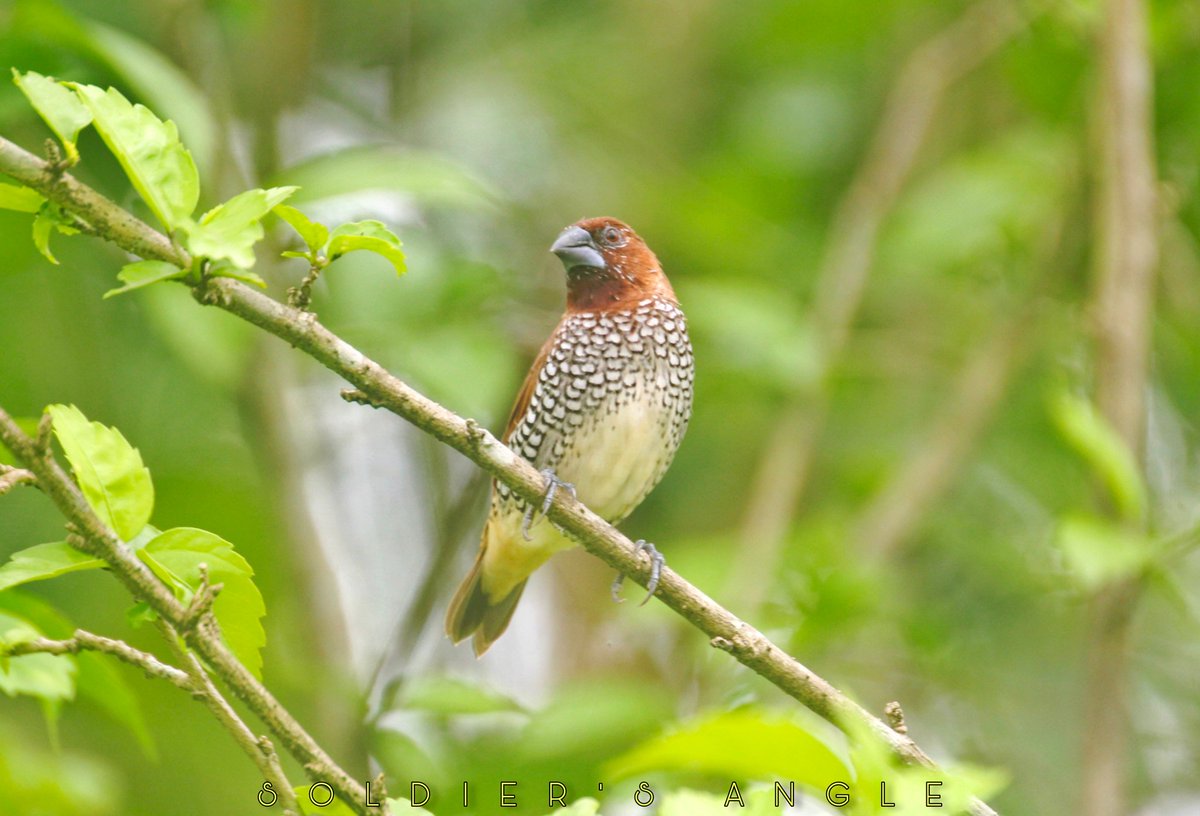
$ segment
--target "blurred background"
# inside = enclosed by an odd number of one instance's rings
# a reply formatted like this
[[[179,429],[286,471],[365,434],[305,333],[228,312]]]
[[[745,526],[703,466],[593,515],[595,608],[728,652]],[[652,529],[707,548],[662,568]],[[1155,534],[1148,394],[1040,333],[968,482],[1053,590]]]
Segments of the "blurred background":
[[[1096,305],[1103,4],[814,0],[513,2],[129,1],[99,3],[14,0],[0,6],[0,64],[119,89],[177,124],[201,171],[204,208],[255,185],[301,184],[294,205],[325,222],[379,217],[404,240],[410,272],[402,279],[370,252],[341,259],[318,282],[313,307],[324,323],[427,395],[499,432],[526,369],[564,305],[564,275],[547,248],[562,227],[584,216],[613,215],[632,224],[658,254],[689,316],[697,363],[696,413],[670,474],[622,529],[657,543],[672,567],[875,713],[899,699],[912,736],[935,757],[1003,769],[1011,781],[990,803],[1009,814],[1085,813],[1086,793],[1115,772],[1091,747],[1119,761],[1117,813],[1200,814],[1200,563],[1193,546],[1200,509],[1200,248],[1200,4],[1183,0],[1147,4],[1159,258],[1151,321],[1141,453],[1149,509],[1138,532],[1154,555],[1123,559],[1077,521],[1108,518],[1072,417],[1097,386],[1097,335],[1114,328]],[[396,795],[418,778],[434,788],[433,812],[492,812],[495,796],[458,807],[461,781],[533,780],[517,813],[544,813],[544,779],[562,779],[575,795],[593,795],[614,756],[694,717],[750,704],[791,714],[798,706],[724,656],[661,605],[612,604],[609,569],[581,551],[560,555],[534,577],[508,634],[479,662],[442,636],[444,607],[476,549],[489,485],[469,463],[388,414],[342,403],[339,380],[284,344],[165,285],[104,302],[123,254],[95,239],[54,237],[55,267],[33,249],[28,215],[0,211],[0,404],[13,415],[36,416],[47,402],[73,403],[138,445],[157,485],[156,526],[202,526],[233,542],[253,566],[268,609],[264,680],[327,749],[361,780],[383,768]],[[171,687],[119,666],[136,704],[71,703],[55,714],[24,698],[0,700],[0,797],[15,814],[245,813],[257,808],[258,774],[204,710]],[[108,575],[87,572],[28,587],[26,603],[50,605],[74,624],[157,651],[157,633],[126,623],[127,595]],[[1096,601],[1127,582],[1113,710],[1129,714],[1123,728],[1100,730],[1087,701],[1096,699]],[[0,556],[62,536],[60,517],[28,489],[0,498]],[[135,212],[146,213],[95,133],[84,133],[78,175]],[[13,85],[0,82],[0,134],[38,153],[48,133]],[[259,271],[278,297],[307,270],[278,256],[295,238],[277,223],[261,246]],[[728,773],[651,776],[724,793]],[[626,812],[634,780],[613,780],[611,813]]]

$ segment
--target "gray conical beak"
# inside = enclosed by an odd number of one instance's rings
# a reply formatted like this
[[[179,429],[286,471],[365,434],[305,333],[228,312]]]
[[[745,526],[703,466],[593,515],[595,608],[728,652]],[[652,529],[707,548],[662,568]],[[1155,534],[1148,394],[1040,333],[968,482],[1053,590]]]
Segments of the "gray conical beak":
[[[558,256],[567,271],[581,267],[603,269],[606,265],[605,261],[588,232],[578,226],[571,226],[564,230],[552,245],[550,251]]]

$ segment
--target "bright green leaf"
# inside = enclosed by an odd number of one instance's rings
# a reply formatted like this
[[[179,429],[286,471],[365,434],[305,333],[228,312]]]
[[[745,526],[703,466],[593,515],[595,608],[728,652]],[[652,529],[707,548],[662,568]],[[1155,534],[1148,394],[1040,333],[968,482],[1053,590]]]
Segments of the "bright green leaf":
[[[278,205],[272,211],[292,227],[299,235],[313,253],[324,247],[329,238],[329,229],[324,225],[310,220],[306,215],[296,208],[286,205]]]
[[[679,729],[650,739],[609,762],[606,768],[606,776],[623,778],[654,771],[684,771],[701,772],[745,780],[782,778],[822,790],[832,781],[849,778],[847,766],[815,731],[821,727],[814,722],[812,729],[802,727],[797,719],[768,715],[752,708],[723,713],[686,725]]]
[[[360,250],[372,251],[386,258],[394,267],[399,275],[403,275],[406,270],[405,257],[401,249],[402,244],[396,235],[386,228],[381,222],[374,220],[367,220],[344,224],[334,229],[328,244],[327,255],[331,261],[349,252]]]
[[[210,532],[193,528],[173,528],[162,533],[136,553],[162,579],[173,586],[181,599],[186,600],[200,587],[200,564],[207,564],[210,585],[220,583],[225,585],[214,601],[213,612],[229,647],[243,664],[257,677],[261,675],[261,650],[266,640],[261,621],[266,611],[261,594],[253,582],[253,570],[243,557],[234,550],[233,545]]]
[[[0,659],[0,690],[10,696],[21,694],[33,696],[46,701],[70,700],[74,698],[76,668],[75,661],[69,656],[42,654],[32,654]],[[31,641],[41,636],[41,632],[26,620],[5,612],[0,612],[0,654],[4,653],[7,647]]]
[[[96,704],[117,722],[131,730],[148,756],[154,757],[155,749],[137,699],[121,674],[115,659],[110,656],[84,651],[74,656],[77,668],[76,686],[79,699],[87,699]],[[49,638],[64,639],[72,636],[76,627],[68,618],[40,598],[18,591],[0,592],[0,609],[27,621]]]
[[[1087,462],[1109,491],[1122,518],[1131,521],[1139,521],[1144,518],[1147,503],[1145,486],[1133,454],[1106,420],[1088,400],[1063,392],[1051,401],[1051,414],[1060,432],[1067,441]]]
[[[402,797],[388,797],[387,802],[392,810],[393,816],[432,816],[434,815],[423,807],[414,806],[410,800]],[[569,815],[569,811],[560,811]]]
[[[585,797],[577,800],[565,808],[556,808],[547,816],[597,816],[599,809],[599,803],[596,799],[589,797]]]
[[[77,95],[57,81],[32,71],[22,74],[14,68],[12,72],[14,81],[43,119],[63,144],[69,161],[76,162],[79,156],[76,146],[78,133],[92,121],[92,114],[88,107],[80,101]]]
[[[173,59],[148,44],[146,40],[119,29],[91,20],[82,20],[80,48],[108,65],[125,80],[126,85],[163,117],[177,123],[179,132],[202,169],[211,173],[214,169],[212,159],[217,136],[217,125],[207,93],[195,84]]]
[[[54,218],[43,208],[36,216],[32,225],[32,238],[36,248],[48,261],[55,265],[59,263],[52,253],[49,246],[49,239],[55,224]]]
[[[404,688],[396,702],[397,707],[410,710],[419,710],[443,715],[506,712],[522,712],[522,707],[510,698],[475,684],[460,679],[444,677],[418,677],[412,679]]]
[[[195,255],[215,260],[225,260],[242,269],[248,269],[256,263],[253,247],[264,235],[261,219],[276,206],[289,197],[298,188],[292,187],[278,187],[264,190],[257,189],[244,192],[210,210],[202,216],[198,223],[187,225],[187,247]]]
[[[657,812],[658,816],[727,816],[731,813],[736,813],[742,816],[773,816],[781,811],[773,804],[773,790],[748,791],[744,785],[739,785],[738,792],[746,804],[743,808],[734,797],[727,808],[725,804],[729,789],[722,795],[683,789],[665,794],[660,808]]]
[[[154,493],[150,475],[137,449],[130,445],[118,430],[88,420],[75,406],[51,405],[46,410],[52,416],[54,433],[61,444],[85,497],[101,519],[126,542],[135,538],[149,520],[154,505]]]
[[[169,120],[165,122],[144,106],[132,104],[116,89],[110,87],[106,92],[94,86],[73,85],[79,95],[92,111],[95,127],[118,160],[135,188],[163,225],[172,230],[186,221],[195,209],[199,194],[199,182],[196,167],[191,155],[180,142],[175,124]]]
[[[39,211],[46,199],[34,190],[23,186],[0,183],[0,209],[4,209],[22,212],[35,213]]]
[[[1099,517],[1085,516],[1071,516],[1062,520],[1057,531],[1056,542],[1072,574],[1085,589],[1093,590],[1115,581],[1135,574],[1145,568],[1153,557],[1154,550],[1150,542],[1145,536]]]
[[[244,282],[262,288],[266,288],[266,281],[260,276],[252,271],[241,269],[228,261],[220,261],[211,265],[207,273],[213,277],[226,277]]]
[[[180,278],[187,274],[187,270],[182,269],[164,261],[150,260],[144,260],[125,265],[118,273],[118,280],[122,281],[125,285],[119,288],[109,290],[104,295],[104,299],[145,287],[158,282]]]
[[[14,553],[8,562],[0,567],[0,591],[25,583],[53,578],[67,573],[104,567],[103,562],[80,552],[65,542],[53,542],[34,546]]]

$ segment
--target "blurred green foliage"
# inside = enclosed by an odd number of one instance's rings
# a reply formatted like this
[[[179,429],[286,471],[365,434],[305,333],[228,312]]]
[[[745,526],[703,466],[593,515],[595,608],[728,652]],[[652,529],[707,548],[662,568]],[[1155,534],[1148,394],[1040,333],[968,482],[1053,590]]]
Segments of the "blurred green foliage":
[[[1200,12],[1192,0],[1158,0],[1150,5],[1163,240],[1145,467],[1140,469],[1092,413],[1089,290],[1092,164],[1089,125],[1098,5],[1047,4],[1012,42],[951,88],[912,177],[884,222],[864,299],[845,350],[827,370],[811,308],[834,214],[874,132],[885,93],[909,53],[967,6],[891,0],[855,7],[836,2],[642,3],[625,0],[339,4],[306,0],[99,4],[16,0],[0,11],[0,65],[107,88],[173,121],[194,162],[199,200],[141,200],[93,129],[80,134],[78,175],[144,218],[175,223],[257,187],[255,215],[221,233],[236,268],[261,236],[254,273],[279,298],[308,271],[278,252],[302,249],[285,225],[257,219],[278,202],[265,189],[300,185],[288,203],[323,223],[379,223],[342,237],[403,245],[408,276],[367,252],[347,255],[313,290],[322,321],[432,397],[495,428],[562,302],[562,278],[544,250],[559,228],[585,215],[613,214],[633,224],[660,256],[689,314],[698,363],[696,417],[671,474],[625,527],[663,546],[672,565],[736,613],[745,613],[736,575],[767,440],[792,407],[828,406],[802,502],[787,513],[779,563],[751,565],[767,603],[747,617],[872,710],[901,699],[914,735],[946,757],[1005,770],[1010,784],[989,800],[1005,813],[1070,813],[1078,764],[1086,591],[1135,572],[1153,575],[1135,630],[1132,769],[1139,804],[1200,796],[1196,526],[1200,513],[1195,417],[1200,416],[1200,146]],[[74,404],[134,442],[153,472],[155,522],[164,529],[193,524],[237,545],[268,610],[263,672],[268,685],[351,771],[368,778],[368,753],[386,771],[393,796],[417,778],[433,787],[432,813],[457,812],[461,781],[475,785],[474,812],[492,812],[500,780],[522,779],[519,812],[541,816],[547,780],[626,806],[645,773],[665,815],[720,813],[733,777],[755,813],[775,812],[769,782],[792,771],[777,759],[855,767],[855,812],[873,812],[868,786],[881,777],[904,793],[926,780],[844,746],[659,608],[619,617],[620,650],[602,650],[612,617],[603,587],[563,604],[558,615],[599,620],[561,658],[551,691],[534,706],[462,677],[406,673],[384,698],[404,727],[362,717],[366,703],[310,593],[330,591],[295,538],[286,461],[268,440],[281,412],[270,376],[271,342],[166,284],[102,301],[129,257],[89,237],[55,237],[53,269],[28,239],[70,224],[18,191],[0,189],[27,212],[0,211],[0,405],[26,418],[52,403]],[[93,655],[47,659],[39,683],[80,692],[73,704],[4,699],[0,743],[0,811],[16,813],[159,813],[186,801],[189,814],[244,812],[260,786],[253,767],[179,690]],[[1025,350],[990,416],[885,564],[870,560],[859,522],[896,474],[945,432],[941,411],[987,338],[1026,308]],[[160,650],[152,627],[128,628],[124,591],[98,572],[72,574],[69,554],[30,567],[36,551],[0,572],[0,583],[32,568],[63,576],[1,595],[0,637],[67,636],[75,624]],[[63,539],[61,521],[34,490],[0,497],[0,556]],[[15,85],[0,84],[0,134],[36,151],[50,133]],[[1145,519],[1149,533],[1136,536],[1097,512],[1097,483],[1124,518]],[[1002,774],[965,767],[955,777],[989,795],[1003,785]],[[80,116],[61,110],[45,117],[71,148]],[[328,239],[302,230],[310,259],[339,255]],[[126,267],[126,289],[175,273]],[[94,116],[136,116],[107,95]],[[13,694],[22,676],[5,671],[0,688]]]

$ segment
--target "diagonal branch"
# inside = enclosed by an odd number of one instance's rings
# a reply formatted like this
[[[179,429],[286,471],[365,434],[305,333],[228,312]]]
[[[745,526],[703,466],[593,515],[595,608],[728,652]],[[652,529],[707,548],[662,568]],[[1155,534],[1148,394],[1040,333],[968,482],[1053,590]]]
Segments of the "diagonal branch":
[[[54,458],[43,453],[37,442],[26,435],[4,409],[0,407],[0,440],[36,476],[40,487],[67,520],[73,531],[67,540],[75,547],[105,561],[134,597],[145,601],[193,649],[200,654],[236,695],[243,700],[300,763],[312,779],[328,782],[340,798],[362,813],[367,814],[365,788],[338,766],[292,716],[228,649],[222,640],[215,620],[209,612],[192,622],[189,607],[183,605],[116,534],[97,517],[75,484]]]
[[[462,418],[421,394],[323,326],[313,314],[294,309],[229,278],[207,278],[192,286],[196,299],[236,315],[298,348],[360,390],[370,404],[388,409],[458,451],[529,502],[540,502],[548,486],[540,473],[473,420]],[[865,729],[904,762],[932,766],[932,761],[914,741],[885,724],[669,568],[662,571],[656,597],[708,637],[714,645],[822,717],[842,727]],[[187,268],[191,257],[147,224],[121,216],[119,207],[65,174],[57,181],[47,171],[45,162],[0,137],[0,169],[86,221],[119,225],[101,234],[123,247]],[[549,519],[598,558],[646,586],[650,575],[650,558],[637,551],[630,540],[567,493],[560,490],[548,513]],[[321,750],[260,685],[202,625],[189,642],[281,739],[290,752],[312,753]],[[32,468],[61,509],[109,549],[124,548],[97,521],[58,465],[51,462]],[[138,575],[153,579],[132,553],[114,553],[131,588],[142,589]],[[168,610],[167,619],[178,623],[184,611],[162,585],[153,581],[151,605]],[[14,452],[23,460],[31,444],[0,411],[0,439],[19,436]],[[980,800],[973,801],[972,813],[982,816],[995,812]]]

